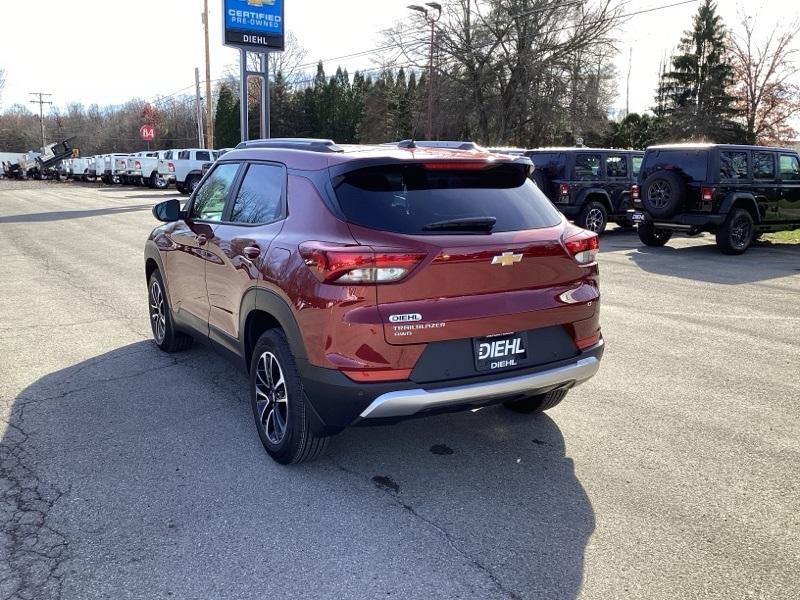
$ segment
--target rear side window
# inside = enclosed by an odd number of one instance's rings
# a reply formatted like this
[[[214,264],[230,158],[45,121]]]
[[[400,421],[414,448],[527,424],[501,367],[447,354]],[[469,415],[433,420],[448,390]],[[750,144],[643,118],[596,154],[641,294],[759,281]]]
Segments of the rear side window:
[[[627,157],[623,155],[610,155],[606,157],[606,167],[607,177],[612,178],[627,178],[628,172]]]
[[[775,180],[775,164],[774,155],[770,153],[757,153],[759,152],[753,154],[753,176],[755,179],[768,180]]]
[[[338,201],[347,220],[355,224],[379,230],[407,234],[428,234],[463,233],[463,231],[432,231],[425,226],[464,219],[495,218],[493,232],[515,231],[555,226],[561,221],[560,214],[527,176],[527,170],[521,165],[503,165],[481,170],[452,170],[428,169],[419,164],[407,164],[364,168],[344,175],[334,182]]]
[[[180,160],[188,160],[190,156],[190,152],[188,151],[182,151],[178,153],[178,155],[177,159]]]
[[[281,218],[283,213],[282,204],[284,173],[283,168],[273,165],[264,165],[254,164],[249,166],[235,201],[230,220],[232,222],[252,224],[264,224],[271,223]]]
[[[565,178],[565,155],[558,153],[529,153],[528,156],[534,164],[537,171],[541,171],[551,178]]]
[[[211,160],[210,153],[207,151],[197,151],[196,154],[196,160],[201,161],[209,161]]]
[[[780,171],[782,180],[787,181],[796,181],[800,180],[800,163],[797,156],[789,155],[780,155]]]
[[[164,155],[164,159],[168,160],[172,159],[173,156],[173,152],[171,151],[167,151]]]
[[[725,151],[720,153],[720,178],[730,180],[739,180],[748,178],[748,156],[747,152],[741,152]]]
[[[679,171],[693,181],[705,181],[708,173],[708,150],[654,150],[646,154],[643,166],[644,177],[649,176],[654,170],[659,169]]]
[[[631,156],[632,165],[632,169],[634,177],[638,177],[641,170],[644,157],[642,156]]]
[[[576,155],[574,180],[585,181],[599,180],[601,176],[600,170],[601,166],[601,156],[598,154],[580,154]]]

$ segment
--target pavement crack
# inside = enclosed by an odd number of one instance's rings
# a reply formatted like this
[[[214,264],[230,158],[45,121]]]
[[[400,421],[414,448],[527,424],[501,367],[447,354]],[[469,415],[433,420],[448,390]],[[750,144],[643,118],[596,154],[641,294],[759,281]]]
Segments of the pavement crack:
[[[395,492],[392,487],[376,485],[371,476],[349,468],[329,458],[332,465],[338,470],[350,475],[369,482],[391,500],[395,504],[423,524],[437,532],[458,555],[489,579],[492,583],[504,596],[513,600],[522,600],[521,596],[506,587],[493,570],[469,554],[466,550],[462,549],[448,531],[429,518],[421,514],[411,505],[401,500],[399,492]]]

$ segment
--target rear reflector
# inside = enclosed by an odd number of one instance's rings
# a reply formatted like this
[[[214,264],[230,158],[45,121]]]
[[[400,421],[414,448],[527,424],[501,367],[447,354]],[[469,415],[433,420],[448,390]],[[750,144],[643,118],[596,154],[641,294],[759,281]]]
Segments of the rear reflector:
[[[703,202],[712,202],[714,194],[715,191],[713,187],[702,187],[701,190],[702,198]]]
[[[399,281],[408,275],[424,258],[425,254],[408,251],[391,249],[383,250],[360,246],[350,246],[321,242],[307,242],[300,245],[300,251],[305,263],[319,281],[326,283],[349,284],[390,283]]]
[[[593,346],[597,344],[600,340],[601,334],[599,332],[594,335],[590,337],[581,339],[574,341],[579,349],[584,350]]]
[[[396,369],[394,370],[346,370],[342,371],[347,377],[354,381],[361,382],[379,382],[405,380],[409,379],[411,373],[411,369]]]
[[[479,161],[471,161],[467,162],[463,161],[445,161],[441,162],[428,162],[422,163],[423,168],[427,170],[481,170],[490,166],[490,163]]]
[[[560,196],[565,197],[563,196],[568,196],[570,195],[570,191],[571,189],[569,184],[563,183],[560,186]]]
[[[595,263],[599,250],[599,238],[596,233],[585,230],[578,230],[577,233],[570,234],[570,232],[566,232],[563,242],[567,251],[579,265],[586,266]]]
[[[637,185],[632,185],[631,188],[631,196],[633,200],[639,200],[640,198],[640,187]]]

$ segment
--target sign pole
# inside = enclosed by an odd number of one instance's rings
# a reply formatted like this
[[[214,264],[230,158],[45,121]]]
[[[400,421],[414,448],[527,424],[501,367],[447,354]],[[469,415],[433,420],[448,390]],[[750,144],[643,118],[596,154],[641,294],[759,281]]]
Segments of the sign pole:
[[[270,92],[269,69],[269,53],[263,53],[261,56],[261,63],[263,79],[261,106],[261,139],[268,139],[271,137],[270,116]]]
[[[247,51],[244,49],[240,49],[240,116],[241,142],[248,141],[249,137],[248,130],[249,125],[248,120],[248,92],[247,88],[248,82],[247,57]]]

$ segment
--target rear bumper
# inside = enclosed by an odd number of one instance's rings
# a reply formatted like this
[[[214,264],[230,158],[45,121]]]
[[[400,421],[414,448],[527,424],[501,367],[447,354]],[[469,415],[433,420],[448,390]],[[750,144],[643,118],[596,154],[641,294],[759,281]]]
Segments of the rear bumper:
[[[333,435],[352,425],[390,422],[440,412],[447,412],[499,403],[506,400],[538,395],[556,389],[574,387],[586,381],[597,373],[604,350],[604,341],[571,358],[536,367],[445,382],[420,385],[410,381],[383,383],[355,383],[339,371],[312,366],[306,361],[297,361],[316,431],[321,435]]]
[[[360,415],[362,419],[407,417],[420,413],[477,402],[482,403],[497,398],[508,398],[520,395],[535,395],[553,389],[567,386],[572,387],[586,381],[595,375],[599,368],[600,360],[593,355],[576,361],[568,365],[543,371],[496,381],[431,390],[416,389],[385,393],[375,399]]]

